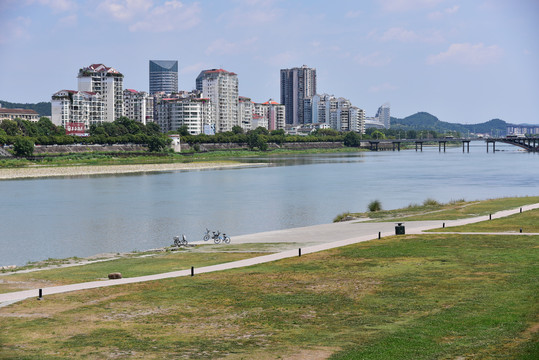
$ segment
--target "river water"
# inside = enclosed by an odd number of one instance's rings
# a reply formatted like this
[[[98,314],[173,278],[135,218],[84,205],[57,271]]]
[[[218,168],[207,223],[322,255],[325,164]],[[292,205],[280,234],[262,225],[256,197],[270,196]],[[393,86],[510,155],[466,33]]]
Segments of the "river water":
[[[385,209],[398,208],[430,198],[443,202],[460,199],[472,200],[511,196],[539,195],[539,154],[527,153],[514,146],[497,144],[495,153],[487,153],[484,142],[471,143],[470,153],[463,153],[460,146],[440,153],[437,147],[424,147],[423,153],[416,150],[284,156],[239,160],[249,162],[264,162],[265,165],[251,168],[168,172],[137,175],[115,175],[0,181],[0,265],[22,265],[29,261],[76,256],[82,257],[100,253],[140,250],[171,245],[173,235],[184,233],[189,240],[200,240],[206,227],[223,231],[232,236],[257,232],[328,223],[339,213],[365,211],[369,201],[379,200]]]

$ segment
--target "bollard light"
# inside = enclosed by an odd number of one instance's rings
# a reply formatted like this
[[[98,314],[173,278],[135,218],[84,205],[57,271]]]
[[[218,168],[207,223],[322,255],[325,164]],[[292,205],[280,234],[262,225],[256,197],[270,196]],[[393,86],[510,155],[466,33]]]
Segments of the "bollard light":
[[[194,267],[191,267],[191,276],[194,276]]]
[[[381,239],[381,232],[379,232],[378,235],[378,239]]]
[[[42,300],[42,289],[40,288],[38,292],[38,298],[37,298],[38,300]]]
[[[301,257],[301,248],[299,248],[299,255],[297,256]]]

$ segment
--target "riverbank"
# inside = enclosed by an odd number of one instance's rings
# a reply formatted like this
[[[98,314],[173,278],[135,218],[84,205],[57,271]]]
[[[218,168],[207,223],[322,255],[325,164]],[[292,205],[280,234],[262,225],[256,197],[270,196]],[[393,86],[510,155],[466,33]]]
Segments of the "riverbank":
[[[537,235],[410,234],[399,236],[381,234],[383,238],[318,252],[298,254],[276,261],[224,271],[202,273],[203,262],[216,263],[216,254],[177,253],[167,264],[163,258],[151,257],[114,265],[115,261],[89,265],[99,278],[123,265],[122,272],[147,270],[158,261],[170,271],[183,267],[186,276],[54,295],[45,293],[42,300],[29,299],[0,309],[2,321],[0,355],[6,358],[39,357],[70,358],[184,358],[238,360],[244,358],[273,359],[329,359],[369,358],[378,359],[486,358],[497,357],[535,359],[539,327],[537,323],[537,285],[532,281],[537,275]],[[75,276],[89,277],[82,267],[32,274],[37,286],[51,285],[48,281],[72,282]],[[349,225],[376,226],[381,224],[340,224],[327,225],[347,233]],[[516,223],[533,214],[530,210],[520,213],[515,209]],[[490,221],[484,216],[485,224],[496,224],[496,216]],[[194,276],[189,276],[192,265],[196,267]],[[220,254],[241,257],[242,254]]]
[[[79,176],[122,174],[129,174],[151,172],[183,171],[196,170],[203,170],[225,168],[248,167],[256,166],[259,164],[247,164],[230,161],[216,161],[212,162],[173,163],[149,164],[118,165],[74,166],[39,166],[20,168],[16,168],[0,169],[0,180],[52,177]]]

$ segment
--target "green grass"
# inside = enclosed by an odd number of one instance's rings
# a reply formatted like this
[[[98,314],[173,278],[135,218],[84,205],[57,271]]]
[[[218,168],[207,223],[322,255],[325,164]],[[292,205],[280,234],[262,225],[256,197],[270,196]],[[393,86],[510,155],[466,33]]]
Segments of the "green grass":
[[[375,221],[410,221],[433,220],[452,220],[491,214],[498,211],[512,209],[525,205],[539,203],[539,196],[529,196],[527,197],[515,197],[474,201],[457,200],[444,204],[439,203],[433,199],[426,199],[422,205],[412,204],[405,208],[390,210],[384,210],[375,212],[357,213],[351,213],[350,215],[359,218],[369,217]]]
[[[515,232],[519,233],[521,228],[523,232],[532,233],[539,233],[539,209],[535,209],[533,210],[527,211],[502,218],[490,220],[468,225],[442,228],[431,230],[437,232]]]
[[[244,157],[273,156],[296,154],[294,155],[306,154],[329,153],[356,152],[366,150],[355,148],[338,148],[334,149],[307,149],[303,150],[283,149],[278,149],[267,151],[231,150],[222,151],[200,152],[170,153],[165,156],[156,156],[149,153],[145,156],[122,156],[121,152],[116,156],[109,153],[104,154],[99,152],[77,153],[72,153],[57,157],[46,157],[42,160],[31,161],[24,159],[4,159],[0,160],[0,168],[13,168],[39,165],[54,166],[97,165],[111,165],[144,164],[179,163],[192,162],[217,161],[229,161],[233,158]],[[130,154],[126,151],[124,154]]]
[[[1,277],[0,288],[0,293],[29,289],[47,286],[61,285],[107,279],[108,274],[114,272],[120,272],[124,278],[148,275],[173,271],[190,269],[192,266],[197,267],[213,265],[263,255],[254,251],[250,252],[245,252],[240,245],[235,249],[227,247],[226,252],[189,252],[185,251],[154,253],[142,253],[135,257],[135,256],[72,267],[56,268],[26,273],[14,273]],[[67,261],[54,261],[46,263],[60,265]],[[140,255],[151,255],[151,257],[140,257]]]
[[[29,300],[0,309],[0,358],[9,359],[31,358],[56,359],[81,358],[111,358],[275,359],[301,353],[304,358],[315,358],[318,353],[333,354],[331,359],[506,359],[537,358],[539,294],[538,237],[431,234],[392,237],[250,267],[186,277],[48,296],[43,301]]]

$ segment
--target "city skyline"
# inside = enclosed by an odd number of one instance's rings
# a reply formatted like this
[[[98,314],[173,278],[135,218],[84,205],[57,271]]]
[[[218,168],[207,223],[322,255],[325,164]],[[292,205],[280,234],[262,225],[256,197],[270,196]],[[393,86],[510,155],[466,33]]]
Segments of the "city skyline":
[[[293,2],[262,0],[210,1],[202,3],[191,1],[110,1],[30,0],[22,2],[8,0],[0,3],[0,50],[4,55],[0,60],[0,99],[13,102],[46,102],[58,89],[75,89],[78,84],[73,80],[81,66],[98,62],[113,67],[125,75],[124,87],[148,92],[148,61],[152,59],[178,60],[180,90],[194,90],[196,75],[206,69],[221,68],[238,74],[239,94],[260,101],[280,98],[280,70],[305,65],[317,69],[317,92],[348,98],[355,105],[365,110],[366,115],[373,116],[380,105],[389,101],[394,117],[404,117],[420,111],[426,111],[447,122],[478,123],[498,117],[510,123],[539,123],[532,106],[539,93],[539,71],[535,64],[539,54],[539,46],[535,40],[539,27],[533,23],[539,13],[539,4],[533,1],[504,2],[495,0],[473,2],[442,0],[421,0],[337,1],[330,7],[323,1]]]

